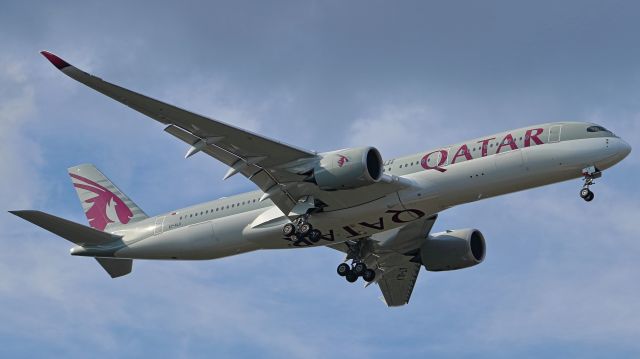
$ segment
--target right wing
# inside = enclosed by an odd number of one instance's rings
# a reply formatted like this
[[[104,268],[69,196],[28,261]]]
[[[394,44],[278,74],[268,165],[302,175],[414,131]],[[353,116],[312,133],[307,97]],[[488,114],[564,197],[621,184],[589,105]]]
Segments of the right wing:
[[[383,181],[367,186],[351,190],[337,191],[322,191],[316,184],[305,181],[309,173],[320,160],[320,156],[313,152],[291,146],[192,112],[177,107],[143,95],[108,82],[78,69],[50,52],[42,51],[43,55],[63,73],[93,89],[167,126],[164,131],[192,146],[185,157],[201,151],[231,167],[224,178],[240,173],[256,184],[264,193],[262,200],[269,198],[285,215],[289,215],[300,199],[311,196],[321,201],[328,211],[351,207],[375,200],[409,185],[407,181],[395,176],[383,175]]]

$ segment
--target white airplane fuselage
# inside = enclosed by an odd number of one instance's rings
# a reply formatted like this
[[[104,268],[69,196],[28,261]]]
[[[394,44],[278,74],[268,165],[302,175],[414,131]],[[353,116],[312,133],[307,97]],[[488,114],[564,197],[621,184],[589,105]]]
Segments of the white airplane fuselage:
[[[105,251],[78,246],[72,249],[72,254],[92,256],[107,255],[121,258],[142,259],[213,259],[261,249],[279,249],[327,245],[368,236],[402,226],[412,221],[460,204],[581,177],[583,169],[593,166],[599,171],[605,170],[622,160],[630,151],[630,146],[611,132],[589,132],[585,129],[594,124],[577,122],[559,122],[521,128],[386,161],[384,168],[387,175],[397,176],[411,183],[410,187],[353,207],[332,211],[328,208],[312,215],[310,221],[324,236],[316,244],[304,239],[293,240],[282,235],[282,226],[290,221],[270,200],[259,201],[262,191],[255,191],[204,203],[115,228],[110,232],[123,236],[122,246]]]

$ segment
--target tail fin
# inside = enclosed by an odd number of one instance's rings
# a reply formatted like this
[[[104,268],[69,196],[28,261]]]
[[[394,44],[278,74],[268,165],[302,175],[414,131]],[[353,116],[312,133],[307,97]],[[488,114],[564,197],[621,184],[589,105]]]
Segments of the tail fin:
[[[82,164],[68,169],[68,172],[71,177],[72,181],[82,205],[83,209],[91,227],[103,231],[107,231],[117,225],[131,223],[148,218],[145,213],[92,164]]]

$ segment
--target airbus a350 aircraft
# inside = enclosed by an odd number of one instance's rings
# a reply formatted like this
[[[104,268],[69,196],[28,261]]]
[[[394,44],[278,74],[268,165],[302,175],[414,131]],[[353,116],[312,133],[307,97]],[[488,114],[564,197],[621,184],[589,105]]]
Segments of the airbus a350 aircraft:
[[[42,51],[43,55],[64,74],[165,125],[165,131],[189,145],[185,158],[201,152],[230,166],[224,180],[239,173],[255,183],[260,190],[211,201],[150,218],[92,164],[70,167],[69,172],[90,226],[85,226],[39,211],[11,211],[16,215],[74,243],[71,254],[94,257],[113,278],[131,273],[133,259],[169,259],[180,260],[213,259],[261,249],[280,249],[324,246],[344,252],[347,258],[337,268],[337,273],[353,283],[361,277],[368,284],[378,283],[387,306],[399,306],[408,303],[421,266],[430,271],[444,271],[465,268],[481,263],[485,257],[485,238],[478,229],[449,230],[441,233],[430,233],[439,212],[460,204],[571,179],[584,178],[580,196],[588,202],[595,197],[589,188],[602,172],[625,158],[632,151],[628,144],[610,131],[596,124],[580,122],[558,122],[529,126],[385,161],[375,147],[352,148],[322,153],[317,153],[294,147],[173,106],[112,84],[78,69],[50,52]]]

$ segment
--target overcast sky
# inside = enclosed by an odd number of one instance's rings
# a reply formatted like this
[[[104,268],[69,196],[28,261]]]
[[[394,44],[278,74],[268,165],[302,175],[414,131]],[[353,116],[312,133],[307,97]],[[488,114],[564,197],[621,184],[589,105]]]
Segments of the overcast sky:
[[[165,357],[380,357],[616,357],[640,355],[640,242],[638,238],[640,156],[640,5],[633,1],[388,1],[199,1],[185,2],[77,1],[34,2],[4,0],[0,14],[0,226],[0,357],[136,357],[154,355]],[[466,270],[440,273],[421,272],[409,306],[389,310],[378,300],[379,288],[348,284],[334,272],[343,255],[326,248],[257,252],[214,261],[190,262],[135,261],[133,274],[113,281],[92,259],[70,257],[69,243],[8,214],[5,210],[34,208],[86,223],[65,168],[84,162],[93,162],[150,215],[252,189],[254,184],[239,176],[222,182],[226,167],[204,155],[182,158],[188,147],[162,131],[162,126],[58,73],[38,52],[46,48],[75,65],[125,87],[304,148],[321,151],[373,144],[386,159],[517,127],[562,120],[590,120],[613,130],[633,146],[631,155],[596,182],[594,201],[587,204],[578,197],[580,179],[453,208],[441,214],[434,230],[473,227],[483,230],[489,250],[484,264]]]

